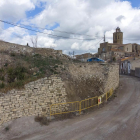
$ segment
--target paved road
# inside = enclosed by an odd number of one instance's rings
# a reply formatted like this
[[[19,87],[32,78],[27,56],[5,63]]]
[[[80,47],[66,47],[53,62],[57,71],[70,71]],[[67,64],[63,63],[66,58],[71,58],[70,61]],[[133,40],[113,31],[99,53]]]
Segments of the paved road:
[[[117,92],[117,97],[111,101],[101,108],[96,110],[95,111],[85,115],[81,115],[80,117],[74,117],[76,118],[51,123],[49,126],[44,126],[42,127],[38,126],[35,130],[35,127],[33,123],[29,125],[31,126],[26,125],[24,130],[20,129],[20,134],[19,131],[19,127],[21,128],[20,126],[16,128],[16,127],[12,128],[11,126],[11,130],[4,135],[2,134],[0,138],[6,139],[9,140],[140,140],[140,79],[132,77],[126,76],[121,76],[120,79],[120,85],[121,85]],[[14,123],[18,123],[14,121],[13,126],[15,126]]]

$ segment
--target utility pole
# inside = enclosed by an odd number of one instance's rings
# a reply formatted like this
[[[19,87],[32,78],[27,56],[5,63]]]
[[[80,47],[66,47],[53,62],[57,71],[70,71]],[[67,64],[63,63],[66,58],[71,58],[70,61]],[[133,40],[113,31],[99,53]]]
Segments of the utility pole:
[[[74,50],[73,52],[73,60],[74,58]]]
[[[105,47],[105,32],[104,35],[104,51],[106,51]],[[105,61],[106,59],[106,52],[105,53]]]
[[[69,55],[71,59],[71,53],[69,51]]]
[[[104,44],[105,42],[105,32],[104,34]]]

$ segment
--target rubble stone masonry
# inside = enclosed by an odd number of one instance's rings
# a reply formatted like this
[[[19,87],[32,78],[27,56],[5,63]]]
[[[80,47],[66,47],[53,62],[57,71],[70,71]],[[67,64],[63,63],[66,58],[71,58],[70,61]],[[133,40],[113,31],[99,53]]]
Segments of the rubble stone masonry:
[[[79,81],[83,79],[83,78],[85,79],[89,79],[93,77],[98,77],[102,82],[103,80],[104,86],[103,84],[104,88],[103,87],[104,91],[104,92],[108,92],[109,90],[113,88],[114,90],[118,87],[119,83],[119,65],[115,63],[111,64],[107,64],[103,63],[104,64],[93,63],[95,64],[91,63],[85,63],[77,65],[73,64],[69,66],[69,71],[73,77],[74,78],[78,80]]]
[[[26,84],[24,89],[20,90],[16,90],[14,89],[10,91],[7,93],[0,94],[0,125],[5,122],[24,116],[29,116],[36,115],[34,116],[41,115],[39,116],[43,115],[49,116],[50,110],[50,105],[52,104],[59,103],[63,102],[63,103],[67,101],[67,95],[66,90],[64,86],[64,82],[61,78],[56,76],[57,75],[53,75],[53,76],[40,79],[36,81]],[[77,80],[81,77],[89,78],[92,76],[97,76],[101,78],[104,82],[104,92],[108,92],[111,88],[115,89],[118,87],[119,83],[119,65],[115,64],[109,65],[92,64],[84,63],[85,64],[70,65],[69,68],[69,72],[73,77],[78,78]]]
[[[30,82],[29,84],[25,85],[25,89],[23,90],[11,90],[9,93],[1,95],[0,100],[0,125],[3,123],[11,120],[17,118],[24,116],[39,115],[45,114],[47,117],[49,114],[49,109],[51,104],[57,103],[66,102],[66,94],[63,82],[62,82],[61,78],[54,76],[49,77],[51,78],[45,78],[37,80],[38,81]]]

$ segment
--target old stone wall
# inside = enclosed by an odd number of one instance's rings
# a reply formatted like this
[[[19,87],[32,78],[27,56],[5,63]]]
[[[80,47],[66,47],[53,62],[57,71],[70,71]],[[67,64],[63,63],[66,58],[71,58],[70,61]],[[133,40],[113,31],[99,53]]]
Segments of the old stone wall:
[[[33,48],[32,48],[28,46],[21,45],[7,42],[3,41],[0,41],[0,51],[6,51],[10,53],[12,52],[19,53],[29,53],[33,52]]]
[[[0,124],[22,116],[41,115],[43,114],[48,116],[50,112],[49,111],[50,105],[56,103],[66,102],[66,94],[64,86],[64,84],[61,79],[60,77],[52,76],[49,78],[45,78],[37,80],[38,81],[30,82],[29,84],[25,85],[25,89],[23,90],[11,90],[9,93],[5,94],[1,94],[0,101]]]
[[[77,65],[73,64],[69,66],[69,73],[72,75],[73,79],[78,79],[76,80],[80,81],[84,79],[89,79],[94,77],[99,79],[99,80],[103,82],[103,92],[106,92],[110,90],[111,88],[116,89],[118,87],[119,83],[119,65],[115,63],[113,64],[108,64],[102,63],[104,64],[94,63],[84,63],[86,64],[81,64]]]
[[[60,77],[54,75],[48,78],[43,78],[33,82],[26,84],[24,89],[20,90],[16,90],[14,89],[5,94],[3,93],[0,94],[0,125],[3,123],[11,120],[17,118],[24,116],[39,115],[44,115],[49,116],[50,110],[50,105],[52,104],[59,103],[63,103],[67,102],[70,97],[70,93],[76,94],[78,98],[71,98],[73,102],[74,101],[79,100],[91,97],[98,96],[108,91],[112,88],[115,89],[118,87],[119,81],[119,66],[116,64],[106,64],[86,63],[81,63],[77,64],[70,64],[67,68],[68,74],[69,72],[69,77],[67,77],[67,81],[64,77],[63,81]],[[67,109],[67,106],[63,106],[61,110]]]
[[[108,67],[106,67],[106,72],[104,74],[104,92],[107,92],[111,89],[115,90],[119,85],[119,65],[117,64],[113,64]]]
[[[19,54],[17,53],[24,54],[28,53],[30,54],[34,53],[38,53],[42,55],[48,56],[50,55],[54,56],[58,56],[62,55],[62,50],[56,50],[49,48],[35,48],[25,45],[16,44],[3,41],[0,40],[0,50],[1,52],[5,51],[9,53],[15,53]]]

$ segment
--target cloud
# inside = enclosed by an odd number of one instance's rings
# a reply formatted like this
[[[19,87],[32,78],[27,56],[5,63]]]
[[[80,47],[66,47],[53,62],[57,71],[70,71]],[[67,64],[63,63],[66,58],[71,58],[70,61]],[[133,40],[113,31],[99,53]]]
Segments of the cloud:
[[[125,19],[126,18],[122,15],[118,16],[116,19],[116,21],[121,22],[121,20]]]
[[[29,0],[13,0],[15,1],[7,0],[0,0],[0,19],[11,21],[15,22],[22,19],[26,17],[26,11],[29,11],[34,9],[35,7],[33,3]]]
[[[9,0],[0,0],[0,19],[2,16],[6,19],[16,19],[16,21],[20,20],[25,23],[30,25],[34,24],[36,26],[44,28],[45,27],[51,27],[57,23],[61,26],[56,26],[56,30],[76,33],[84,35],[76,35],[72,34],[72,35],[60,32],[54,32],[43,30],[42,31],[55,35],[73,38],[81,38],[85,39],[92,38],[92,41],[71,39],[56,38],[42,34],[35,33],[31,34],[23,29],[19,31],[14,27],[12,32],[8,33],[8,29],[5,30],[5,32],[1,32],[0,35],[1,38],[5,37],[6,40],[13,41],[17,43],[25,43],[30,40],[30,36],[38,35],[38,47],[52,47],[56,49],[62,49],[66,53],[74,50],[78,53],[91,52],[96,53],[99,46],[99,42],[103,37],[104,33],[106,33],[106,41],[113,42],[113,33],[116,27],[120,27],[122,32],[124,32],[124,43],[129,43],[133,42],[140,43],[139,39],[140,37],[140,9],[132,7],[130,2],[126,1],[114,0],[61,0],[26,0],[21,2],[17,0],[13,3]],[[41,6],[42,2],[45,9],[38,14],[31,18],[26,17],[26,11],[33,10],[36,6]],[[7,10],[10,6],[12,10]],[[23,36],[21,39],[18,35]],[[16,33],[16,36],[11,34]],[[84,36],[89,35],[91,36]]]
[[[72,44],[71,49],[78,50],[79,50],[79,44],[76,42]]]

